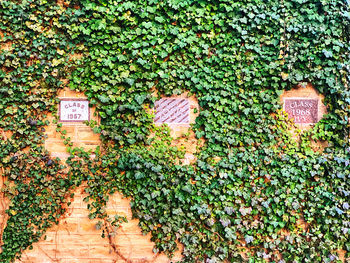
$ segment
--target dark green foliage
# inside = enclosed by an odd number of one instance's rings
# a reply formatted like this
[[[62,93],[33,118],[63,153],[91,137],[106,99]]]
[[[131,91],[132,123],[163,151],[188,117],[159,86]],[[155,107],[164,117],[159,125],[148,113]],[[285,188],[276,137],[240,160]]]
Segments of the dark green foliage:
[[[1,51],[0,116],[0,129],[14,132],[11,138],[1,141],[0,159],[15,192],[24,194],[12,196],[12,205],[8,211],[10,224],[5,228],[2,260],[7,263],[38,239],[50,225],[56,222],[64,211],[64,200],[75,186],[86,181],[90,218],[105,219],[117,226],[121,218],[110,219],[104,209],[110,194],[119,191],[132,199],[132,210],[144,232],[151,232],[156,251],[163,251],[170,255],[177,249],[177,240],[184,244],[184,262],[242,262],[265,262],[266,258],[273,262],[336,262],[338,249],[345,250],[350,258],[350,179],[349,114],[350,110],[349,69],[350,11],[347,1],[295,0],[273,1],[252,0],[242,1],[176,1],[106,1],[74,1],[61,7],[52,2],[42,1],[16,3],[8,1],[0,2],[0,29],[4,34],[2,43],[12,42],[13,50]],[[46,112],[56,113],[56,95],[67,75],[71,89],[83,91],[101,116],[101,125],[89,124],[102,138],[104,145],[95,151],[96,159],[82,149],[72,149],[68,137],[65,141],[72,156],[67,160],[68,174],[64,176],[56,160],[45,160],[38,164],[28,163],[31,173],[15,165],[47,155],[42,147]],[[180,161],[184,153],[171,145],[171,138],[166,127],[154,127],[150,109],[156,99],[151,93],[156,90],[159,95],[179,94],[187,91],[197,96],[201,110],[193,129],[198,137],[206,141],[199,151],[195,165],[182,165]],[[282,112],[279,97],[283,90],[310,83],[325,97],[328,114],[309,130],[302,133],[298,142],[290,132],[293,125]],[[46,186],[49,201],[41,203],[48,209],[41,215],[26,208],[39,201]],[[312,141],[325,141],[329,146],[321,153],[313,150]],[[83,53],[83,58],[77,63],[69,61],[70,53]],[[28,146],[31,154],[21,153]]]

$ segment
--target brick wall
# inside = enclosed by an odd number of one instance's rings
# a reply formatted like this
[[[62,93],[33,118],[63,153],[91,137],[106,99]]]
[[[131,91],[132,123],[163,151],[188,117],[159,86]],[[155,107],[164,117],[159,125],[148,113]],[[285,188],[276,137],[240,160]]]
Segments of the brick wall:
[[[148,262],[175,262],[181,260],[181,251],[177,251],[174,258],[170,261],[164,254],[157,255],[152,252],[154,243],[150,241],[150,234],[143,236],[138,225],[138,220],[132,219],[132,215],[129,200],[122,197],[119,192],[110,197],[107,207],[108,215],[124,215],[128,219],[128,223],[123,223],[113,238],[116,250],[112,249],[107,238],[101,238],[101,231],[96,228],[97,220],[89,220],[88,215],[88,210],[84,201],[85,194],[83,186],[75,191],[75,197],[64,218],[60,221],[59,225],[49,229],[45,237],[39,242],[34,244],[33,250],[28,250],[23,253],[22,259],[16,262],[35,263],[49,263],[53,262],[66,263],[98,263],[127,262],[131,263]],[[195,153],[203,142],[197,140],[190,128],[190,124],[170,124],[171,134],[174,138],[173,144],[186,149],[185,164],[192,164],[195,160]],[[99,135],[93,133],[92,129],[81,123],[63,123],[63,129],[67,130],[67,136],[71,137],[74,146],[83,147],[87,149],[93,149],[100,144]],[[56,132],[56,125],[53,124],[46,128],[47,139],[45,145],[53,157],[58,157],[64,160],[68,155],[59,133]],[[300,87],[283,93],[280,99],[297,97],[319,99],[319,117],[326,113],[326,108],[322,102],[323,98],[310,84],[305,87]],[[198,102],[194,96],[188,97],[188,93],[171,98],[188,98],[190,106],[190,123],[194,122],[198,114],[194,112],[198,107]],[[58,94],[59,98],[84,98],[84,94],[64,89]],[[4,210],[8,204],[4,201],[0,205],[0,214],[2,218],[0,222],[0,229],[4,226],[5,218]],[[93,120],[99,121],[98,117],[94,116],[95,111],[93,108],[91,116]],[[302,129],[306,129],[311,125],[298,125]],[[321,142],[316,142],[322,151],[322,146]],[[188,132],[188,136],[180,136]],[[52,121],[53,117],[48,117]],[[342,255],[343,251],[338,252]]]
[[[164,255],[156,255],[152,251],[154,245],[150,240],[150,235],[143,236],[138,225],[138,220],[132,218],[131,210],[128,199],[123,198],[119,193],[114,194],[111,198],[107,206],[107,212],[111,215],[115,214],[127,216],[128,221],[119,228],[113,242],[116,245],[117,253],[112,249],[107,238],[101,238],[101,230],[96,229],[97,220],[90,220],[88,217],[88,211],[86,208],[86,203],[82,200],[86,196],[83,192],[83,186],[76,191],[74,200],[71,205],[68,212],[58,225],[48,230],[46,236],[39,242],[34,244],[33,250],[28,250],[24,252],[21,260],[16,262],[33,263],[51,263],[55,262],[64,263],[120,263],[125,262],[136,263],[157,262],[161,263],[170,262],[175,262],[181,259],[181,254],[179,250],[171,261]]]
[[[83,199],[86,195],[83,186],[76,190],[74,199],[68,210],[68,212],[58,225],[48,230],[46,237],[43,237],[41,241],[33,245],[33,250],[28,250],[24,252],[21,260],[16,262],[35,263],[51,263],[55,262],[62,263],[116,263],[127,262],[131,263],[152,262],[158,263],[175,262],[181,260],[181,250],[177,251],[173,259],[169,260],[165,255],[152,253],[154,243],[150,241],[150,234],[144,236],[138,226],[138,220],[132,218],[130,202],[119,193],[114,194],[109,200],[106,211],[110,215],[116,214],[126,216],[128,222],[121,225],[113,239],[113,243],[116,244],[117,254],[111,247],[107,238],[101,238],[102,231],[96,228],[97,220],[90,220],[88,217],[89,212]],[[99,135],[93,133],[92,129],[84,124],[80,123],[68,122],[70,123],[63,123],[63,129],[67,131],[67,136],[72,138],[73,146],[84,147],[86,150],[93,149],[100,144]],[[45,142],[45,146],[52,156],[61,158],[63,160],[68,157],[65,146],[61,137],[60,133],[56,132],[56,125],[52,124],[46,128],[47,138]],[[186,157],[188,162],[194,159],[193,154],[195,150],[193,146],[194,134],[192,134],[187,142],[178,142],[188,148],[189,155]],[[64,89],[58,95],[59,98],[85,98],[83,94]],[[173,129],[173,136],[179,136],[183,132],[187,132],[189,128],[189,124],[184,126]],[[91,119],[99,121],[98,117],[94,116],[95,111],[92,107],[91,112]],[[191,108],[193,109],[196,100],[192,99]],[[49,115],[49,120],[52,121],[53,117]]]

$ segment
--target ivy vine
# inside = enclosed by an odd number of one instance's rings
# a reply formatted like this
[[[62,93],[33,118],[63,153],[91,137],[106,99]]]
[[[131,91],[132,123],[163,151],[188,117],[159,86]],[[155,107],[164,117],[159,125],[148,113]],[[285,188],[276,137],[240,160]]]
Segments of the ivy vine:
[[[1,0],[0,5],[0,152],[1,176],[7,180],[1,192],[11,201],[6,212],[8,218],[6,227],[0,230],[0,262],[12,262],[41,238],[49,227],[59,222],[74,195],[74,189],[85,182],[90,218],[100,218],[103,235],[118,227],[125,220],[120,217],[110,218],[104,210],[110,195],[118,191],[131,198],[132,212],[143,232],[150,233],[155,244],[154,252],[164,252],[171,257],[180,242],[184,245],[183,262],[285,262],[340,262],[339,251],[344,251],[346,260],[350,259],[350,156],[349,133],[350,91],[349,87],[350,65],[350,12],[348,0],[284,0],[274,1],[252,0],[240,1],[140,0],[80,0],[57,2],[50,0]],[[65,162],[52,158],[44,147],[48,113],[57,115],[58,91],[66,86],[85,93],[101,118],[101,123],[87,123],[101,138],[103,145],[95,150],[93,160],[90,152],[74,147],[61,124],[56,125],[65,140],[70,157]],[[154,127],[151,109],[158,97],[184,93],[196,94],[200,108],[199,115],[191,128],[204,143],[197,151],[195,164],[183,165],[184,151],[173,145],[169,130],[166,126]],[[283,111],[279,98],[282,91],[311,83],[325,98],[328,113],[316,124],[296,137],[291,131],[297,128]],[[313,141],[325,142],[328,146],[321,152],[313,148]]]

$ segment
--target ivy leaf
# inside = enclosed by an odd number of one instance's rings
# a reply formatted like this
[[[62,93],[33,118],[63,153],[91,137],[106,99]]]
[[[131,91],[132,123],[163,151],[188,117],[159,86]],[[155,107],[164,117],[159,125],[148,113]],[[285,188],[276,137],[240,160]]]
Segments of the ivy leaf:
[[[102,103],[107,103],[111,100],[110,99],[108,96],[104,95],[99,95],[98,98]]]
[[[333,55],[332,51],[323,49],[322,51],[324,54],[326,58],[330,58],[334,56]]]

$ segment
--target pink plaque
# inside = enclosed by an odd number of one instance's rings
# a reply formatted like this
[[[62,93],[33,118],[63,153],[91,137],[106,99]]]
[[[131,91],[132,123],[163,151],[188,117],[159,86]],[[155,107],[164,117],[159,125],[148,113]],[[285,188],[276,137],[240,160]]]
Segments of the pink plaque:
[[[284,109],[288,114],[289,118],[294,119],[295,124],[296,123],[303,124],[309,124],[318,122],[318,99],[314,99],[294,98],[286,98],[284,102]]]
[[[188,124],[189,122],[189,103],[188,99],[182,99],[164,98],[166,99],[161,99],[155,102],[155,112],[156,110],[155,119],[155,123],[184,124]]]
[[[90,120],[90,113],[89,102],[85,99],[61,99],[59,106],[59,120],[62,122],[81,122]]]

